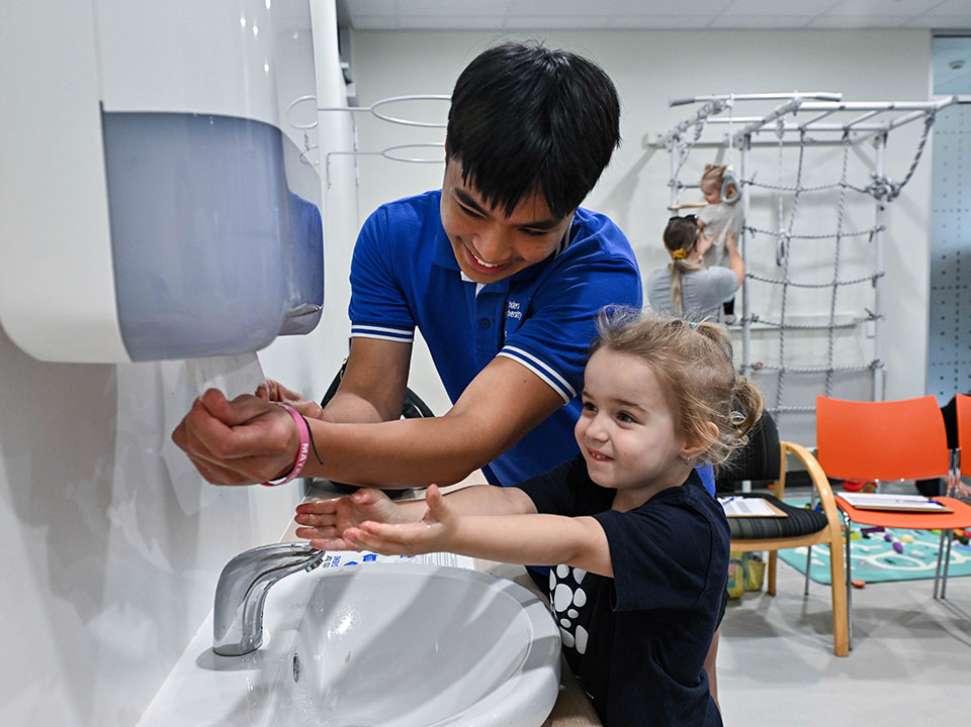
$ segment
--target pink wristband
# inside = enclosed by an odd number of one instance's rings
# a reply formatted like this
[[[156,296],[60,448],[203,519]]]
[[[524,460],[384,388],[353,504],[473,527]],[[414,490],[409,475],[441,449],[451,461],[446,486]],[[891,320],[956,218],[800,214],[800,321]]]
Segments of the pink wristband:
[[[292,469],[285,475],[277,479],[265,481],[261,485],[271,487],[286,483],[298,477],[307,462],[310,443],[310,434],[307,423],[297,410],[291,406],[280,402],[275,402],[289,413],[297,427],[299,438],[299,444],[296,459]]]

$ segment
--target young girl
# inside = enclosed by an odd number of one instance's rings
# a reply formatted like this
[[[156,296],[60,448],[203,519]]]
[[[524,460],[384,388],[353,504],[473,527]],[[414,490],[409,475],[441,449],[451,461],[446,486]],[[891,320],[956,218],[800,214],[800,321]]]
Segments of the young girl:
[[[366,549],[385,554],[449,551],[497,561],[550,565],[550,603],[561,629],[565,655],[607,727],[650,725],[712,727],[723,724],[702,666],[717,624],[727,577],[730,531],[720,504],[705,491],[693,466],[697,461],[723,463],[761,413],[761,398],[753,386],[735,375],[728,339],[717,325],[628,313],[600,314],[598,338],[585,370],[582,414],[574,430],[582,455],[516,487],[475,486],[443,496],[433,484],[425,502],[394,504],[378,491],[365,489],[349,497],[298,506],[298,534],[320,549]]]
[[[663,241],[672,261],[667,267],[650,272],[647,282],[649,304],[655,311],[696,321],[708,320],[721,321],[722,303],[733,299],[745,276],[745,268],[736,246],[734,236],[729,236],[725,242],[727,267],[715,266],[705,267],[704,259],[712,244],[711,239],[702,234],[693,215],[670,218],[663,234]]]
[[[723,196],[723,188],[730,199],[738,201],[738,190],[730,178],[726,189],[726,180],[727,166],[707,164],[699,184],[706,203],[698,214],[698,221],[701,234],[711,242],[705,260],[706,266],[723,265],[727,254],[726,244],[729,239],[736,242],[740,223],[741,208],[738,204],[727,202]]]
[[[724,265],[726,257],[726,241],[730,238],[736,241],[741,224],[741,207],[738,203],[740,190],[734,176],[725,165],[706,164],[699,185],[704,198],[703,202],[678,204],[668,208],[676,212],[687,209],[700,209],[697,220],[699,228],[710,243],[704,261],[705,266]]]

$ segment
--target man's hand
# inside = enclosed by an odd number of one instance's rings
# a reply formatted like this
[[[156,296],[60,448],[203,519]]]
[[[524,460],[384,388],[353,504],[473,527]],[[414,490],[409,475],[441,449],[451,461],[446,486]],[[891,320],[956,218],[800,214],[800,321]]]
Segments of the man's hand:
[[[351,527],[343,532],[343,540],[357,550],[369,550],[380,554],[391,555],[399,554],[406,555],[446,551],[450,549],[460,516],[453,512],[445,503],[444,498],[436,485],[430,485],[427,491],[426,498],[427,510],[421,522],[416,523],[394,524],[371,521],[365,521],[358,527]]]
[[[304,400],[299,393],[289,389],[275,380],[267,379],[265,383],[256,388],[255,396],[265,401],[286,403],[294,408],[307,418],[322,419],[323,409],[319,404],[313,401]]]
[[[398,507],[389,497],[379,490],[368,488],[358,491],[348,496],[314,502],[303,503],[297,506],[295,521],[305,527],[298,527],[295,532],[298,537],[310,540],[310,546],[323,550],[353,550],[356,546],[346,541],[342,536],[345,530],[358,527],[366,521],[385,523],[400,523],[406,521],[403,509]]]
[[[291,416],[280,407],[253,395],[242,395],[230,402],[220,391],[211,388],[195,401],[191,410],[172,433],[172,439],[188,456],[203,477],[213,484],[230,485],[253,484],[279,477],[291,469],[295,461],[299,443],[299,435]]]

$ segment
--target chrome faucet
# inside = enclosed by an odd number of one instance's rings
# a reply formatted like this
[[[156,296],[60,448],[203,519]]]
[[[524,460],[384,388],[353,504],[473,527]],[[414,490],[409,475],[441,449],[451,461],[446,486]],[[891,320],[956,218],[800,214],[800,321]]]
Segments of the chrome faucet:
[[[300,571],[311,571],[322,563],[324,552],[301,543],[281,543],[257,547],[241,553],[228,562],[222,571],[216,588],[213,619],[214,629],[213,652],[225,656],[241,656],[261,647],[263,634],[263,609],[266,596],[272,585],[284,577]]]

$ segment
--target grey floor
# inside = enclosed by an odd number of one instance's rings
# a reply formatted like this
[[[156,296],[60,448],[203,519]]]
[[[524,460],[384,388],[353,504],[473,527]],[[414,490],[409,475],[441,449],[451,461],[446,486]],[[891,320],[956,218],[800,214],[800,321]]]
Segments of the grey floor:
[[[854,642],[849,658],[833,656],[829,587],[811,582],[809,598],[803,598],[803,575],[780,561],[777,596],[749,592],[739,601],[731,601],[723,622],[718,667],[720,697],[725,725],[857,727],[915,727],[968,724],[971,692],[971,577],[951,578],[948,583],[946,602],[933,600],[931,580],[875,584],[853,590]]]

